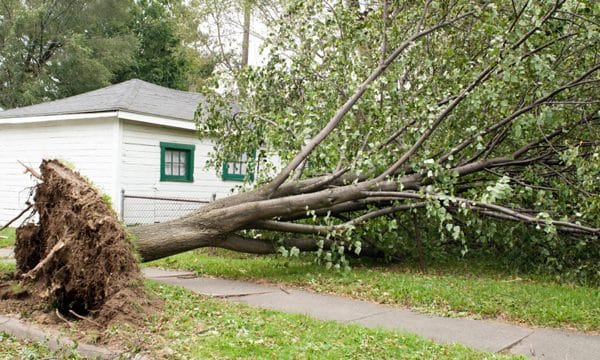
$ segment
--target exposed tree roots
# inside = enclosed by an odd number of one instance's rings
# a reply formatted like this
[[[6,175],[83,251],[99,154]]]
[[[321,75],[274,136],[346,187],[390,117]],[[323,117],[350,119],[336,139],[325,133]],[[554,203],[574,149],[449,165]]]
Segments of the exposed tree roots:
[[[121,315],[128,317],[127,313],[139,313],[139,307],[150,304],[143,289],[141,273],[132,246],[127,240],[125,231],[114,212],[98,192],[81,176],[55,160],[45,160],[41,166],[42,181],[37,187],[35,198],[35,209],[39,217],[38,224],[27,224],[17,229],[15,252],[18,273],[16,278],[29,290],[29,295],[48,304],[48,309],[55,308],[64,315],[75,314],[96,319],[95,323],[106,323]]]

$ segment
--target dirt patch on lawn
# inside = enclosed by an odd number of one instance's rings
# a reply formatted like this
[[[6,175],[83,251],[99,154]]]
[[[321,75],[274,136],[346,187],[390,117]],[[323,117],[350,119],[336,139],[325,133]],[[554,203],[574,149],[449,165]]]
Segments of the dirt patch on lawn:
[[[102,196],[86,179],[56,160],[44,160],[41,166],[41,180],[36,189],[34,201],[34,207],[39,219],[37,224],[25,224],[16,230],[15,256],[17,263],[17,273],[0,281],[0,311],[14,313],[33,314],[47,322],[62,322],[79,321],[95,327],[104,328],[115,322],[139,325],[144,323],[148,315],[152,314],[162,306],[161,302],[144,292],[141,274],[132,244],[127,240],[127,236],[115,213]]]

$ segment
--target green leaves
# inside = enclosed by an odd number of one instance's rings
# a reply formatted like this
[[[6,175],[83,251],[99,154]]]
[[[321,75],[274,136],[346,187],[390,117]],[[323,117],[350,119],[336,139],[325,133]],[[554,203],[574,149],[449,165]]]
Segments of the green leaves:
[[[9,2],[5,4],[3,19],[0,29],[0,85],[0,107],[7,108],[26,105],[71,95],[105,86],[109,84],[114,72],[132,59],[133,50],[137,46],[134,38],[121,30],[128,17],[128,1],[103,1],[39,2]]]
[[[510,185],[510,178],[507,176],[503,176],[492,186],[486,187],[486,192],[481,196],[481,201],[485,203],[494,203],[501,200],[508,198],[512,193],[512,189]]]
[[[77,0],[48,2],[42,1],[4,1],[0,23],[0,108],[12,108],[70,96],[133,78],[138,78],[172,88],[188,90],[192,84],[202,84],[203,79],[211,75],[216,60],[211,57],[200,55],[191,45],[198,46],[202,40],[193,9],[179,1],[155,0],[134,1],[130,0],[96,0],[90,1]]]
[[[600,141],[596,120],[580,127],[581,119],[598,112],[597,73],[578,85],[571,82],[596,64],[599,47],[598,30],[588,24],[593,5],[567,2],[561,16],[545,19],[554,2],[528,2],[521,14],[508,2],[496,1],[476,8],[476,14],[455,25],[438,30],[415,42],[376,80],[338,126],[308,158],[302,179],[331,173],[338,168],[348,169],[347,173],[373,179],[401,157],[448,110],[448,116],[396,174],[389,178],[400,183],[409,176],[422,177],[410,190],[433,194],[446,201],[429,201],[425,211],[418,210],[418,218],[429,220],[420,225],[431,250],[459,253],[484,248],[518,260],[514,262],[527,265],[527,260],[551,270],[574,268],[593,274],[599,265],[590,263],[589,254],[598,254],[600,248],[587,241],[586,250],[575,250],[567,242],[562,249],[563,234],[549,225],[542,231],[518,223],[515,219],[490,219],[486,213],[451,204],[450,197],[459,196],[530,213],[547,212],[553,218],[574,221],[574,213],[582,214],[575,220],[596,227],[600,224],[597,152]],[[469,1],[460,1],[453,7],[441,1],[432,1],[425,17],[422,4],[409,1],[391,2],[385,25],[382,6],[358,9],[343,2],[294,1],[274,25],[266,44],[270,56],[264,67],[247,69],[238,76],[246,91],[243,97],[234,90],[213,95],[220,107],[232,102],[239,104],[243,112],[232,120],[213,114],[202,124],[203,133],[217,138],[216,166],[221,159],[252,144],[286,162],[321,128],[381,61],[413,33],[459,14],[461,9],[474,7]],[[389,257],[414,255],[412,218],[401,213],[363,223],[344,243],[346,250],[355,241],[369,241]],[[503,159],[492,166],[466,176],[464,167],[492,159]],[[492,71],[471,89],[455,107],[452,103],[489,67]],[[328,220],[312,216],[312,224],[328,224]],[[563,126],[565,130],[552,137],[546,137]],[[336,265],[335,250],[327,262]],[[363,215],[365,210],[345,215],[352,217]]]

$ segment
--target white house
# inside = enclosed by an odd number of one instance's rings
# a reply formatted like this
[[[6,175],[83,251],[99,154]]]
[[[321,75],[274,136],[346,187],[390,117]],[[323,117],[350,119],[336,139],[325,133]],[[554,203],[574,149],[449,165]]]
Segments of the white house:
[[[243,161],[228,163],[221,175],[205,166],[211,146],[210,139],[198,139],[194,118],[197,107],[205,99],[200,94],[169,89],[139,80],[131,80],[119,84],[60,100],[0,112],[0,224],[6,223],[24,208],[32,181],[18,161],[37,168],[43,158],[56,158],[64,160],[93,182],[98,188],[111,197],[115,209],[129,223],[155,222],[174,217],[201,205],[196,202],[169,201],[147,197],[189,199],[208,201],[231,194],[245,176],[247,169]]]

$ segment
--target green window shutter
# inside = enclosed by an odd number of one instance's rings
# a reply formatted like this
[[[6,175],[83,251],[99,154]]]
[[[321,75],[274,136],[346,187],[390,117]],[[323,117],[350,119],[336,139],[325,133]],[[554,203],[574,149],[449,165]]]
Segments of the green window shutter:
[[[160,142],[160,181],[185,182],[193,182],[195,145],[184,144],[164,142]]]

